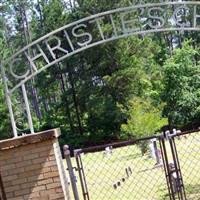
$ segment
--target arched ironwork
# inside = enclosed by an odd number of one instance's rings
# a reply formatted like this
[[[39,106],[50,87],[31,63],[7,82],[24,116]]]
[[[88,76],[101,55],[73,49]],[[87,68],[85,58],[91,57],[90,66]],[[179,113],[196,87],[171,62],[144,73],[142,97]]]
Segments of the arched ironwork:
[[[196,1],[169,2],[145,4],[143,5],[132,5],[128,7],[120,8],[101,13],[87,17],[62,27],[44,36],[28,45],[6,60],[1,63],[1,70],[5,87],[6,98],[10,114],[14,134],[15,138],[18,135],[12,107],[12,94],[19,88],[21,87],[27,116],[30,132],[34,134],[33,124],[26,91],[25,84],[26,82],[46,69],[71,56],[85,50],[104,43],[127,37],[132,35],[154,33],[169,31],[200,31],[200,13],[198,13],[200,9],[200,2]],[[104,25],[108,25],[112,28],[108,31],[103,30]],[[93,35],[90,28],[96,28],[98,34]],[[15,73],[15,68],[20,69],[20,74]],[[167,13],[171,13],[170,17]],[[15,83],[11,82],[15,79]]]

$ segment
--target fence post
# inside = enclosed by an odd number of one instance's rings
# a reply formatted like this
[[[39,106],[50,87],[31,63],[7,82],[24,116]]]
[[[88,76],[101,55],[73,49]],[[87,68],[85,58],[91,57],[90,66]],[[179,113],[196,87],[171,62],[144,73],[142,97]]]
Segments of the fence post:
[[[79,176],[82,190],[82,195],[83,193],[84,200],[90,200],[89,196],[89,192],[88,191],[86,179],[85,175],[82,161],[80,153],[80,148],[79,150],[75,150],[74,153],[75,156],[78,169]]]
[[[78,189],[77,190],[76,180],[73,169],[71,160],[70,155],[69,147],[68,145],[64,145],[63,150],[64,150],[64,154],[67,164],[67,165],[69,172],[70,180],[72,187],[74,198],[75,200],[79,200]]]

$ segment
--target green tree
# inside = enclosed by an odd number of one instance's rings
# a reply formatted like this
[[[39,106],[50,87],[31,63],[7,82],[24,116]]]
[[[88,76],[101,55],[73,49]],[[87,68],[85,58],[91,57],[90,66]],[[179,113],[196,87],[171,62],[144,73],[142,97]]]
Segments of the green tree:
[[[165,125],[167,125],[167,119],[162,117],[162,107],[156,107],[152,104],[150,100],[144,100],[139,98],[135,99],[132,99],[129,103],[128,112],[127,110],[128,119],[126,124],[122,124],[121,129],[124,132],[131,135],[136,138],[141,138],[146,136],[150,136],[154,134],[158,131]]]
[[[105,81],[113,92],[118,102],[124,105],[131,99],[134,97],[151,98],[158,102],[159,102],[159,96],[161,88],[161,84],[162,76],[161,71],[162,69],[155,55],[159,54],[161,50],[159,46],[148,37],[141,39],[135,36],[129,38],[125,40],[119,41],[117,45],[117,50],[113,57],[117,60],[115,61],[116,65],[114,69],[113,73],[109,75],[104,77]]]
[[[85,51],[71,57],[42,73],[30,81],[26,83],[26,87],[33,116],[33,120],[37,122],[37,131],[50,128],[61,127],[63,134],[63,143],[70,143],[82,145],[95,144],[117,139],[122,138],[120,128],[122,123],[126,122],[130,117],[128,112],[123,112],[119,105],[125,110],[129,110],[131,106],[127,103],[136,98],[149,99],[150,105],[155,108],[161,109],[158,105],[162,104],[162,101],[166,102],[165,113],[171,123],[180,125],[198,121],[199,117],[198,98],[199,84],[198,76],[199,72],[196,69],[199,57],[197,54],[188,57],[188,52],[184,53],[184,49],[176,50],[172,56],[173,51],[178,46],[182,46],[182,36],[179,34],[166,32],[162,34],[146,35],[135,36],[104,44]],[[8,47],[13,48],[15,52],[21,47],[45,34],[62,26],[87,16],[115,8],[138,3],[140,0],[118,0],[110,1],[104,0],[100,1],[96,0],[37,0],[33,1],[29,0],[25,1],[15,0],[4,1],[0,6],[0,26],[2,38],[6,39],[6,45],[1,46],[5,54],[9,55]],[[183,66],[187,64],[193,67],[193,75],[190,76],[187,70],[183,73]],[[96,28],[91,26],[90,31],[93,36],[97,36]],[[150,113],[145,122],[153,124]],[[23,109],[23,101],[19,91],[18,98]],[[104,30],[109,33],[111,27],[102,25]],[[193,40],[193,46],[198,46],[198,40]],[[153,129],[148,128],[148,134],[153,134]],[[174,81],[174,76],[184,81]],[[180,59],[182,57],[189,58],[186,62]],[[59,37],[64,40],[64,36],[60,33]],[[20,69],[16,68],[16,73],[20,73]],[[179,90],[183,86],[189,89]],[[145,136],[139,130],[140,137]],[[7,126],[4,122],[2,127],[6,128]],[[74,141],[68,141],[71,136]],[[175,97],[173,93],[176,93],[176,101],[174,102]],[[169,53],[172,58],[167,59]],[[176,51],[179,51],[179,59]],[[34,51],[29,53],[34,55]],[[25,121],[22,125],[25,127]]]
[[[0,82],[0,120],[1,118],[0,123],[0,139],[10,138],[8,137],[12,136],[12,130],[10,122],[10,120],[8,112],[7,106],[5,102],[3,87],[3,85],[1,81]]]
[[[190,42],[185,42],[182,49],[176,49],[173,54],[172,57],[167,59],[164,66],[164,80],[163,99],[166,103],[165,109],[165,113],[169,120],[170,127],[176,126],[174,127],[182,127],[191,124],[198,121],[200,115],[199,110],[200,112],[200,65],[196,64],[195,57],[199,53],[190,46]]]
[[[12,131],[11,127],[10,120],[6,103],[4,93],[4,88],[3,86],[2,79],[0,76],[0,139],[3,139],[8,138],[12,135]],[[9,52],[9,49],[4,38],[2,37],[5,35],[0,35],[0,59],[3,59],[8,56]]]
[[[158,131],[165,125],[167,125],[167,118],[163,118],[162,115],[162,106],[158,107],[155,107],[150,100],[145,100],[140,98],[136,98],[129,101],[128,111],[125,113],[128,115],[128,119],[126,124],[122,124],[121,127],[121,131],[125,134],[125,138],[132,138],[137,139],[153,135],[154,134]],[[143,143],[139,143],[139,146],[143,155],[147,151],[148,147],[148,142],[141,142]]]

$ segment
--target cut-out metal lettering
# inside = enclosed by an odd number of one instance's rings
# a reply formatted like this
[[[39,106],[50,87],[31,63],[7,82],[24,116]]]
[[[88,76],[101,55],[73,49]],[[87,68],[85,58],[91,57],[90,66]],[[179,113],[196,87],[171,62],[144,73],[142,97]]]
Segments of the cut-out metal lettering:
[[[164,9],[159,7],[153,7],[155,8],[150,8],[148,11],[148,18],[150,22],[148,25],[153,29],[163,28],[162,27],[164,26],[165,22],[164,16],[162,16],[164,13]],[[158,13],[160,14],[161,12],[161,16],[156,16],[157,14]]]
[[[186,6],[181,6],[175,9],[173,18],[176,24],[177,25],[181,27],[190,27],[190,22],[188,21],[184,22],[184,20],[182,23],[183,18],[182,20],[182,13],[184,13],[188,14],[189,11],[190,13],[190,8]]]
[[[30,44],[14,55],[9,59],[3,62],[4,66],[11,64],[16,61],[22,55],[26,55],[27,61],[26,66],[29,62],[34,70],[30,73],[24,73],[24,75],[16,75],[13,71],[11,66],[11,71],[5,70],[5,74],[9,73],[17,79],[23,79],[15,88],[9,88],[12,92],[32,77],[49,67],[72,55],[91,47],[114,40],[126,37],[130,35],[157,32],[181,30],[187,30],[196,31],[200,29],[197,22],[200,20],[200,14],[196,9],[200,6],[200,2],[196,1],[187,1],[185,2],[166,2],[150,4],[139,5],[116,9],[85,18],[60,28],[52,32]],[[96,28],[100,38],[98,38],[90,33],[90,26]],[[103,27],[108,25],[112,27],[113,34],[106,34]],[[44,59],[43,65],[39,70],[36,64],[35,64],[38,59]],[[36,49],[38,53],[32,57],[26,52],[31,50],[33,51]],[[62,48],[62,41],[68,44],[70,48],[66,50],[67,49]],[[58,55],[60,56],[55,57],[55,51],[59,51],[63,53]],[[121,19],[121,24],[114,21],[117,17]],[[172,16],[166,17],[165,12],[171,12]],[[50,44],[53,40],[57,43],[52,46]],[[60,38],[56,35],[63,35],[64,38]],[[182,18],[187,19],[187,21],[182,21]],[[185,14],[191,16],[180,16]],[[104,21],[105,17],[109,19]],[[44,44],[46,44],[46,48],[44,48]],[[52,58],[48,58],[50,54]]]
[[[137,27],[138,19],[134,18],[136,17],[134,16],[137,11],[135,10],[133,10],[133,11],[121,13],[121,17],[120,15],[122,26],[123,34],[125,34],[135,32],[140,30],[141,29]],[[133,16],[132,19],[126,19],[128,15],[129,16],[131,15]]]
[[[86,29],[88,27],[84,24],[80,24],[78,25],[72,29],[72,35],[76,37],[76,38],[80,38],[87,37],[88,39],[86,41],[82,42],[77,42],[77,44],[81,47],[82,47],[86,46],[92,42],[92,35],[89,33],[88,32],[78,33],[77,32],[78,29],[82,28]]]
[[[66,54],[68,54],[68,51],[62,48],[61,45],[61,41],[58,37],[54,36],[53,36],[44,42],[46,43],[48,49],[54,60],[56,60],[56,54],[53,52],[56,50],[58,50]],[[55,40],[54,41],[56,40],[57,41],[56,45],[52,47],[49,43],[51,41]]]
[[[193,26],[196,27],[197,27],[197,20],[199,19],[200,21],[200,13],[197,13],[197,5],[195,5],[194,8],[194,22]]]
[[[6,98],[11,118],[14,135],[17,136],[16,124],[15,121],[12,106],[12,94],[18,89],[22,88],[23,90],[24,97],[26,97],[25,88],[25,83],[32,78],[51,66],[57,66],[55,64],[73,55],[92,47],[108,42],[129,36],[139,34],[143,34],[168,31],[200,31],[200,6],[200,1],[180,1],[172,2],[160,0],[160,3],[150,3],[142,4],[147,1],[140,0],[140,5],[132,5],[132,0],[130,0],[130,5],[131,6],[108,11],[94,15],[85,18],[64,26],[44,36],[28,45],[6,60],[1,63],[1,68],[5,89]],[[33,126],[28,105],[28,99],[25,98],[29,126]],[[30,127],[31,132],[34,132],[33,127]],[[90,30],[96,29],[94,34]],[[20,67],[19,74],[17,74],[18,68]],[[110,29],[104,28],[110,25]]]

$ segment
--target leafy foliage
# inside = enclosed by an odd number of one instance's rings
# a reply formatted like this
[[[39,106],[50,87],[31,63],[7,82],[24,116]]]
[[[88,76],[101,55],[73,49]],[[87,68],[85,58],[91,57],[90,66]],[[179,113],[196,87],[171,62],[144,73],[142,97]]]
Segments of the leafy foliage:
[[[164,84],[163,99],[166,103],[165,112],[169,119],[170,125],[181,127],[188,124],[194,123],[198,121],[200,100],[199,101],[200,93],[200,67],[195,60],[195,56],[199,53],[191,47],[189,42],[185,42],[182,49],[175,49],[173,56],[166,61],[164,67]]]
[[[133,135],[133,137],[141,138],[146,136],[150,136],[154,134],[158,131],[165,125],[167,125],[167,118],[162,118],[162,109],[161,105],[160,108],[153,106],[151,102],[148,100],[138,99],[134,99],[129,102],[128,117],[128,119],[126,124],[122,124],[121,129],[123,131],[128,134]]]
[[[5,101],[3,93],[4,93],[3,89],[3,85],[0,81],[0,120],[1,118],[0,125],[0,139],[4,139],[10,137],[11,135],[11,131],[12,131],[10,123],[9,114],[8,116],[8,111]]]
[[[89,49],[62,62],[55,65],[28,82],[26,86],[36,131],[58,127],[62,129],[61,143],[73,144],[76,148],[80,147],[126,139],[131,133],[131,137],[138,138],[153,134],[166,124],[167,117],[171,127],[176,126],[181,128],[190,125],[199,124],[200,113],[199,69],[199,61],[198,46],[199,36],[195,33],[185,33],[185,37],[194,39],[183,44],[183,37],[178,33],[167,33],[160,34],[135,36],[105,44]],[[3,0],[0,6],[0,59],[3,60],[11,54],[32,41],[57,28],[92,14],[123,6],[138,3],[137,0],[100,1],[96,0],[75,0],[67,1],[61,0],[7,1]],[[10,137],[11,129],[1,83],[0,88],[0,137]],[[21,105],[12,105],[21,109],[20,118],[24,120],[24,108],[22,96],[20,92],[12,97]],[[23,122],[20,127],[23,132],[27,132],[26,127],[27,122]],[[91,33],[96,36],[96,28],[90,29]],[[110,30],[110,26],[104,26],[103,29]],[[63,35],[58,36],[64,40]]]

